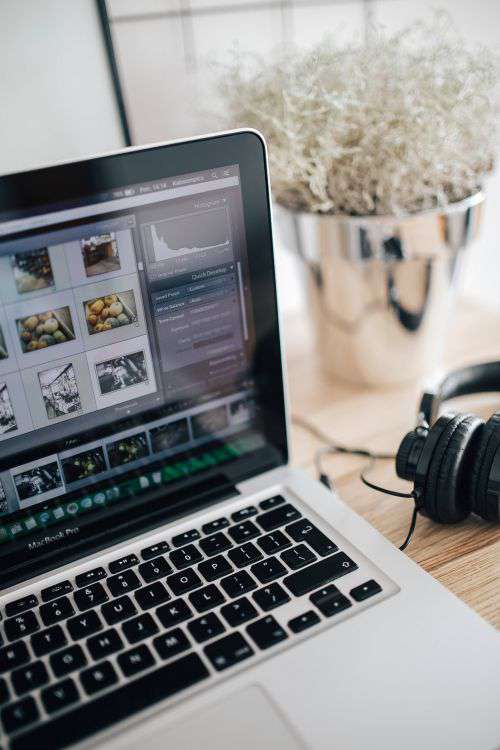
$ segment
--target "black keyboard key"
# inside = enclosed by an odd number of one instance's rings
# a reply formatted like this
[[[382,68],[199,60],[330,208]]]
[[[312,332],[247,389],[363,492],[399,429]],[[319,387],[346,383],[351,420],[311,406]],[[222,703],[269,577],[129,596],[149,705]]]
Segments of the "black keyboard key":
[[[157,609],[156,614],[163,626],[167,629],[172,627],[190,618],[193,614],[191,610],[184,600],[178,599]]]
[[[256,602],[263,611],[269,611],[290,601],[290,597],[278,583],[271,583],[271,584],[257,591],[253,595],[253,597]]]
[[[105,602],[108,601],[109,597],[104,587],[101,583],[96,583],[79,590],[74,594],[74,599],[77,606],[80,611],[85,611]]]
[[[6,733],[10,733],[21,730],[39,718],[39,712],[34,700],[31,696],[29,696],[20,701],[9,705],[2,709],[1,714],[2,723]]]
[[[249,506],[235,512],[231,516],[231,518],[234,523],[239,523],[244,520],[253,516],[257,515],[257,508],[253,506]]]
[[[265,554],[270,555],[290,547],[292,543],[290,539],[280,530],[277,530],[258,539],[257,543],[261,548]]]
[[[89,636],[101,630],[103,627],[102,623],[96,612],[90,611],[83,614],[81,614],[67,621],[67,626],[73,640],[79,640]]]
[[[247,632],[252,639],[260,649],[264,650],[288,638],[286,633],[272,615],[267,616],[247,626]]]
[[[172,573],[172,569],[164,557],[160,556],[140,565],[138,569],[140,575],[143,579],[145,583],[151,583]]]
[[[176,596],[180,596],[202,585],[202,580],[193,569],[188,569],[168,577],[166,581],[170,588]]]
[[[134,644],[151,636],[156,634],[158,631],[158,627],[152,617],[148,612],[125,622],[122,627],[124,633],[129,643]]]
[[[286,527],[287,532],[296,542],[307,542],[317,554],[323,557],[330,555],[338,550],[337,545],[332,541],[322,532],[309,521],[306,518],[301,520]]]
[[[122,573],[112,576],[107,581],[107,585],[113,596],[117,597],[130,592],[140,587],[141,583],[135,572],[131,570],[127,570]]]
[[[320,619],[316,612],[309,610],[303,614],[294,618],[288,622],[288,626],[292,632],[296,634],[301,632],[319,623]]]
[[[165,586],[161,582],[157,581],[135,592],[135,598],[142,610],[146,610],[156,606],[158,606],[166,602],[171,598]]]
[[[245,597],[242,597],[230,603],[221,608],[221,613],[230,626],[235,627],[254,618],[258,615],[258,612],[251,602]]]
[[[144,643],[138,646],[133,648],[118,656],[118,664],[125,677],[129,677],[134,676],[140,672],[155,665],[155,660],[150,650]]]
[[[27,596],[8,603],[5,606],[5,612],[7,617],[15,616],[29,609],[35,608],[38,604],[38,598],[34,595],[27,595]]]
[[[228,529],[228,533],[236,544],[240,544],[261,535],[261,532],[252,521],[245,521]]]
[[[132,567],[138,564],[139,560],[137,556],[132,553],[114,561],[113,561],[108,565],[110,573],[114,574],[119,573]]]
[[[343,552],[335,554],[286,577],[283,582],[286,587],[296,596],[300,596],[310,592],[319,587],[324,585],[357,569],[358,566]]]
[[[39,610],[43,623],[48,626],[64,620],[75,614],[75,611],[70,601],[67,596],[64,596],[45,604],[41,605]]]
[[[170,658],[190,648],[191,644],[185,633],[180,628],[176,628],[154,639],[153,644],[160,657],[165,660]]]
[[[229,521],[226,517],[223,517],[207,523],[202,526],[202,530],[204,534],[211,534],[229,526]]]
[[[300,512],[296,510],[291,504],[285,504],[271,510],[258,516],[256,520],[259,525],[267,532],[275,529],[301,517]]]
[[[258,587],[255,581],[246,570],[242,570],[225,578],[220,583],[226,593],[232,598],[238,597],[245,593],[246,593]]]
[[[208,614],[196,620],[191,621],[188,625],[188,629],[197,642],[201,643],[224,632],[225,630],[224,626],[218,617],[213,613],[208,613]]]
[[[5,620],[4,625],[5,634],[8,640],[12,641],[35,632],[40,629],[40,624],[35,614],[31,611],[27,611],[27,612]]]
[[[218,588],[213,584],[211,584],[190,594],[189,597],[190,602],[197,611],[201,613],[214,608],[225,601],[225,598]]]
[[[137,610],[133,602],[129,596],[125,595],[105,604],[101,608],[101,612],[108,625],[114,625],[137,614]],[[101,628],[97,628],[98,631]]]
[[[37,656],[42,656],[56,650],[61,648],[67,644],[67,639],[60,625],[55,625],[31,636],[31,644],[34,651]]]
[[[263,558],[263,554],[253,543],[249,542],[227,552],[228,556],[231,561],[236,567],[241,568],[254,563]]]
[[[300,544],[281,554],[281,559],[285,562],[287,566],[293,570],[297,570],[317,560],[317,558],[305,544]]]
[[[88,586],[106,577],[106,572],[103,567],[99,567],[78,575],[75,577],[75,581],[78,588]]]
[[[350,595],[355,601],[359,602],[371,597],[383,591],[381,587],[375,580],[371,579],[364,583],[354,588],[350,591]]]
[[[0,677],[0,705],[6,704],[10,698],[10,692],[5,679]]]
[[[105,661],[80,673],[80,679],[85,691],[88,695],[92,695],[116,683],[118,680],[116,672],[112,665],[109,661]]]
[[[25,642],[20,641],[4,647],[0,649],[0,673],[7,672],[28,662],[30,658]]]
[[[69,678],[48,687],[41,692],[42,701],[47,712],[51,714],[65,708],[79,700],[79,694],[73,680]]]
[[[97,661],[119,651],[123,648],[123,642],[116,629],[110,629],[91,637],[87,641],[87,647],[93,659]]]
[[[338,613],[352,606],[352,604],[349,599],[340,592],[334,585],[330,585],[311,595],[310,598],[311,602],[321,611],[324,616],[329,617]]]
[[[286,574],[288,572],[284,565],[275,557],[270,557],[252,566],[251,571],[258,579],[262,583],[267,583]]]
[[[254,651],[250,645],[240,633],[233,633],[210,644],[203,649],[205,653],[217,671],[221,671],[234,665],[253,655]]]
[[[37,661],[29,664],[14,671],[11,676],[13,686],[18,696],[28,693],[46,684],[49,680],[49,676],[46,668],[42,661]]]
[[[224,533],[218,532],[220,533],[213,534],[204,538],[200,541],[199,545],[205,555],[209,557],[230,549],[233,545]]]
[[[42,723],[13,740],[11,746],[12,750],[33,750],[33,748],[50,748],[50,750],[59,750],[86,739],[95,733],[103,730],[122,720],[130,718],[134,714],[176,694],[208,677],[209,673],[199,656],[192,653],[139,677],[135,680],[74,709],[52,720]]]
[[[233,568],[223,555],[219,555],[209,560],[205,561],[198,566],[198,572],[202,574],[207,581],[212,581],[217,579],[232,572]]]
[[[61,596],[70,593],[73,589],[73,584],[69,580],[65,580],[42,590],[41,593],[41,597],[44,602],[48,602]]]
[[[177,548],[185,545],[200,538],[200,532],[196,529],[192,529],[188,531],[177,535],[172,538],[172,542],[173,546]]]
[[[202,560],[203,556],[195,546],[191,544],[176,550],[170,554],[170,560],[179,571],[194,564]]]
[[[158,556],[159,555],[169,551],[170,545],[165,541],[160,541],[146,548],[141,551],[141,556],[143,560],[149,560]]]
[[[285,503],[285,500],[282,496],[278,495],[271,498],[269,498],[259,503],[259,507],[260,507],[262,511],[267,511],[272,509],[277,506]]]
[[[50,656],[50,663],[52,670],[57,677],[61,677],[86,666],[87,659],[80,645],[73,645],[55,653]]]

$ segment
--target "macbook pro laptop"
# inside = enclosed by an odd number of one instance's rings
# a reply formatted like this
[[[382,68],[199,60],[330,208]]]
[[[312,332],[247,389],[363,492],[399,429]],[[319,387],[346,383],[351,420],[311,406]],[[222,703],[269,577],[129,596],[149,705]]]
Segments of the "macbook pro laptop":
[[[280,345],[266,153],[262,137],[254,131],[236,131],[182,142],[138,148],[0,178],[0,748],[12,750],[101,747],[111,750],[138,748],[273,749],[423,748],[492,750],[500,745],[500,645],[495,631],[305,472],[290,468],[283,357]]]

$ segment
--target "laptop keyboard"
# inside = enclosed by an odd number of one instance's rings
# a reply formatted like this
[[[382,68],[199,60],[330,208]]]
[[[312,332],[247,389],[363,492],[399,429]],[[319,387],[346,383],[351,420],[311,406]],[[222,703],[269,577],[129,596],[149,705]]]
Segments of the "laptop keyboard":
[[[256,656],[357,604],[382,592],[381,584],[371,578],[344,594],[332,582],[357,570],[359,566],[326,535],[281,496],[273,497],[197,528],[188,531],[98,567],[6,604],[0,628],[0,716],[2,731],[0,746],[16,749],[39,747],[63,748],[178,693]],[[275,619],[277,610],[296,599],[304,611],[284,624]]]

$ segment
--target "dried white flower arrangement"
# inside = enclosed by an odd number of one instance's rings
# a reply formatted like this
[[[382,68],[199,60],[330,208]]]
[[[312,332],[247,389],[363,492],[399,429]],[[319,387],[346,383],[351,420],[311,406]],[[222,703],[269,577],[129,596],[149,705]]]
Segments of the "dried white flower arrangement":
[[[278,202],[297,210],[356,215],[409,213],[446,204],[466,197],[480,188],[492,168],[496,143],[498,60],[494,53],[484,48],[471,48],[451,27],[447,16],[438,13],[430,23],[417,23],[392,36],[377,28],[368,42],[337,47],[331,38],[308,52],[297,52],[265,61],[249,55],[237,55],[218,83],[228,108],[228,124],[233,127],[250,126],[263,132],[268,142],[274,196]]]

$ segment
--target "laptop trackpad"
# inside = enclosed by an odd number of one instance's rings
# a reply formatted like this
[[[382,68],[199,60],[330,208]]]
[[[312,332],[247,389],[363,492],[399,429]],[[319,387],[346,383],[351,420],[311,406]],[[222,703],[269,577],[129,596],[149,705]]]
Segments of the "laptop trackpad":
[[[164,750],[169,747],[178,750],[192,750],[197,747],[212,748],[219,750],[255,750],[255,748],[273,748],[273,750],[305,750],[305,745],[295,734],[285,717],[281,715],[264,690],[257,686],[251,686],[191,717],[169,728],[165,728],[150,736],[144,735],[145,746],[150,750]]]

